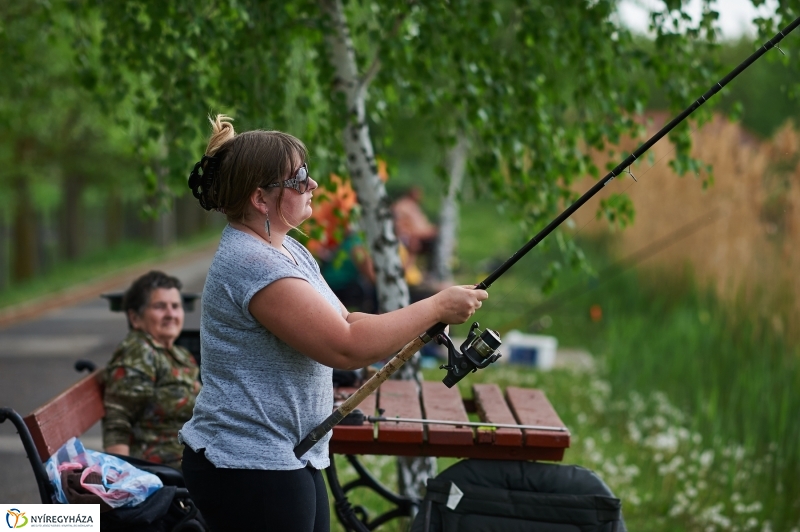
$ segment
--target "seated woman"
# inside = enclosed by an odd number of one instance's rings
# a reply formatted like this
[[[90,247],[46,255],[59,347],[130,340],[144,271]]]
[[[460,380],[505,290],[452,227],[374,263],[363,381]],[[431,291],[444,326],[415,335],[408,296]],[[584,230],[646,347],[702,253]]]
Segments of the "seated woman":
[[[105,395],[104,400],[106,415],[103,421],[103,444],[106,452],[132,456],[179,469],[183,448],[178,442],[177,435],[183,424],[191,418],[197,395],[200,390],[199,369],[192,355],[185,349],[174,344],[182,329],[184,318],[179,280],[158,271],[152,271],[135,280],[123,297],[123,307],[128,319],[129,333],[116,350],[106,368]]]

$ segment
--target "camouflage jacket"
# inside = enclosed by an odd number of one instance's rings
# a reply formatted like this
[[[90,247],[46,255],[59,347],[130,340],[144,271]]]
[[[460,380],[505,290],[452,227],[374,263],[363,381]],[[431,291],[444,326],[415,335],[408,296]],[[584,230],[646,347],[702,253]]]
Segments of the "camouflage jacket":
[[[198,366],[190,353],[184,348],[177,346],[167,349],[144,332],[132,330],[117,348],[106,368],[104,401],[106,413],[103,423],[103,447],[119,444],[129,444],[131,456],[179,468],[183,449],[176,436],[184,423],[190,419],[200,387]]]

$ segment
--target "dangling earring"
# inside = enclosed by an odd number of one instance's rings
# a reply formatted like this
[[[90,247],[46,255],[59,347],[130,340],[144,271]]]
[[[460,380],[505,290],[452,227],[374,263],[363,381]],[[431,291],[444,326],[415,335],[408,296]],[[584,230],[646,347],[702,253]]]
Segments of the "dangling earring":
[[[272,245],[270,228],[270,223],[268,213],[268,211],[266,211],[265,229],[267,233],[268,237],[268,242]]]

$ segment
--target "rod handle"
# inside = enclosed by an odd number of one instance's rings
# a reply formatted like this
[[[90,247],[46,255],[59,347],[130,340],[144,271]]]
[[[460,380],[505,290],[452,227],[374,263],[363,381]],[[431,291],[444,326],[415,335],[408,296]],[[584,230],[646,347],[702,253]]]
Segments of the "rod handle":
[[[432,338],[426,333],[406,344],[400,352],[391,359],[374,375],[346,400],[327,418],[307,435],[294,449],[294,453],[297,458],[302,457],[308,451],[351,412],[404,364],[409,360]]]

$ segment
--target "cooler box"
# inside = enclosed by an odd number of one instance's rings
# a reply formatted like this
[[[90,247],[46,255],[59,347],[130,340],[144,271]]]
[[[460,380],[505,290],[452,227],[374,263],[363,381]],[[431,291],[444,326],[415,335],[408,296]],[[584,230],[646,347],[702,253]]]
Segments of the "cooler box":
[[[544,370],[550,369],[554,366],[558,340],[553,336],[526,334],[513,329],[501,337],[502,343],[500,351],[504,356],[499,360],[517,364],[532,365]]]

